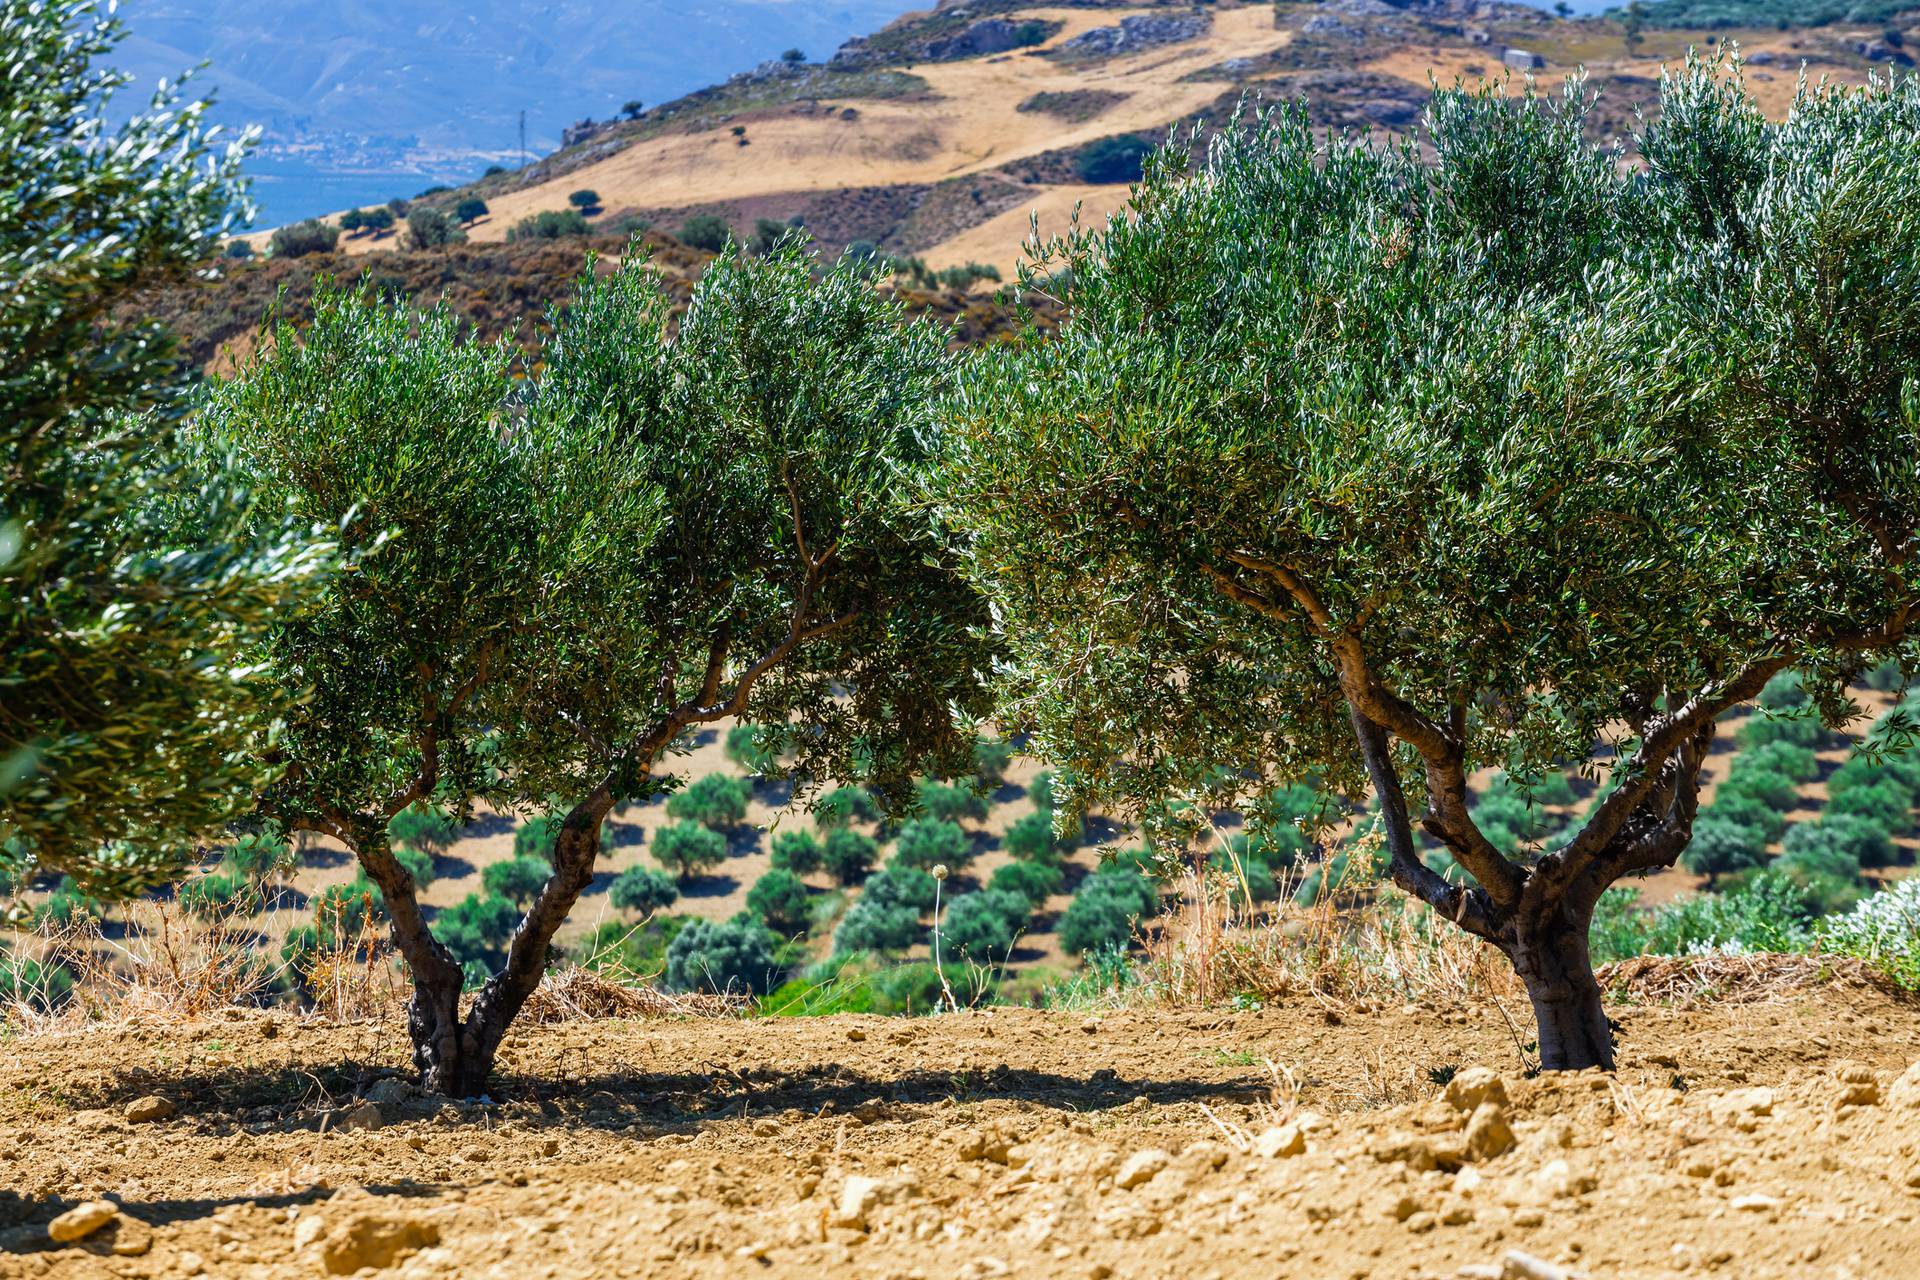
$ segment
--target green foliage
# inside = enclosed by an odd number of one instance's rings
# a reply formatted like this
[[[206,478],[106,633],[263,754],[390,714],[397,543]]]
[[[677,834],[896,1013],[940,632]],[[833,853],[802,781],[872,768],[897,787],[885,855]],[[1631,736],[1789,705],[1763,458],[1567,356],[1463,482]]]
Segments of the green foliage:
[[[417,890],[424,890],[434,881],[436,872],[432,855],[422,850],[401,846],[391,850],[395,859],[408,874]]]
[[[222,863],[226,869],[256,886],[282,878],[297,868],[297,859],[287,840],[275,830],[247,833],[239,836],[223,856]]]
[[[105,906],[101,901],[85,892],[72,876],[62,876],[55,888],[37,909],[33,917],[35,928],[40,930],[69,928],[85,919],[99,920],[105,916]]]
[[[911,820],[903,826],[895,842],[895,862],[925,871],[943,863],[957,872],[973,858],[973,844],[967,833],[955,823],[931,818]]]
[[[1629,5],[1609,11],[1610,15],[1632,13],[1637,23],[1655,27],[1693,29],[1820,27],[1838,23],[1854,26],[1887,25],[1911,9],[1908,0],[1817,0],[1804,4],[1789,3],[1784,0],[1634,0]]]
[[[669,798],[667,805],[668,816],[679,820],[698,823],[719,832],[731,830],[745,821],[749,796],[747,786],[739,779],[727,774],[711,773]]]
[[[332,253],[337,246],[340,232],[339,228],[311,219],[279,227],[269,238],[269,250],[275,258],[296,259],[318,253]]]
[[[1743,722],[1736,734],[1737,743],[1744,749],[1751,749],[1775,742],[1784,742],[1811,750],[1817,750],[1825,746],[1830,735],[1815,715],[1805,713],[1782,715],[1770,715],[1756,712]]]
[[[583,213],[589,213],[601,206],[601,199],[598,193],[591,189],[581,189],[573,192],[568,196],[569,204]]]
[[[773,869],[759,878],[747,893],[746,908],[781,936],[791,936],[805,932],[810,918],[810,893],[798,877],[789,871]]]
[[[458,219],[442,208],[422,205],[412,208],[407,216],[408,246],[415,249],[437,248],[463,242],[467,239]]]
[[[1711,802],[1699,811],[1699,822],[1715,822],[1746,827],[1753,831],[1763,845],[1781,838],[1787,827],[1786,819],[1779,809],[1753,794],[1730,788],[1722,788]]]
[[[967,961],[988,966],[1005,963],[1031,912],[1030,899],[1017,892],[991,888],[971,893],[956,895],[944,909],[939,934],[943,958],[949,961]]]
[[[1684,897],[1649,911],[1635,908],[1636,891],[1623,888],[1608,889],[1598,908],[1590,942],[1596,962],[1604,963],[1637,955],[1683,955],[1714,948],[1741,951],[1795,951],[1805,946],[1815,907],[1803,887],[1784,875],[1760,874],[1726,893]]]
[[[1154,141],[1138,135],[1121,135],[1096,140],[1080,148],[1073,156],[1073,168],[1083,182],[1109,184],[1134,183],[1142,179],[1144,162],[1154,149]]]
[[[679,898],[679,889],[674,880],[663,873],[648,867],[637,866],[628,869],[616,876],[609,888],[609,901],[617,910],[632,911],[651,915],[671,906]]]
[[[875,821],[879,815],[879,809],[870,793],[860,786],[840,786],[826,793],[815,802],[812,810],[817,825],[823,828],[844,827],[856,821]]]
[[[724,923],[697,919],[681,930],[667,949],[665,983],[671,990],[763,993],[777,985],[778,974],[774,954],[775,941],[759,921],[743,913]]]
[[[1721,876],[1763,866],[1766,860],[1766,842],[1761,832],[1750,826],[1722,820],[1703,819],[1697,824],[1681,861],[1686,869],[1714,880]]]
[[[1799,801],[1797,785],[1792,778],[1773,772],[1762,765],[1743,766],[1737,756],[1734,769],[1720,791],[1730,797],[1735,795],[1746,796],[1782,812],[1795,808]]]
[[[177,897],[185,911],[205,918],[217,917],[229,914],[249,914],[261,907],[259,889],[241,876],[226,872],[215,872],[186,881],[180,886]]]
[[[975,740],[973,751],[973,772],[976,783],[983,789],[991,791],[1004,784],[1006,771],[1012,764],[1015,752],[1011,743],[999,738],[980,737]]]
[[[725,219],[715,214],[696,214],[688,217],[683,223],[676,238],[689,247],[715,253],[725,251],[732,239],[732,231]]]
[[[385,919],[385,903],[382,891],[362,874],[346,884],[331,886],[314,899],[313,905],[316,936],[321,944],[331,948],[355,945],[373,922]]]
[[[1920,990],[1920,877],[1908,876],[1862,900],[1846,914],[1829,917],[1820,923],[1819,944],[1822,951],[1858,958],[1880,969],[1908,991]]]
[[[553,867],[545,857],[520,855],[487,866],[482,873],[482,885],[488,895],[505,899],[523,908],[535,898],[553,873]]]
[[[569,237],[589,235],[591,229],[585,217],[577,209],[543,211],[522,219],[509,229],[506,236],[508,243],[545,240],[557,240]]]
[[[725,861],[728,851],[726,838],[715,830],[694,822],[685,821],[660,829],[653,837],[652,854],[661,864],[671,869],[683,881],[715,868]]]
[[[1877,785],[1852,787],[1831,798],[1826,812],[1828,817],[1851,816],[1867,821],[1889,835],[1903,835],[1912,827],[1913,796],[1905,786],[1891,781]],[[1890,862],[1892,854],[1890,846],[1884,858]],[[1883,863],[1864,860],[1869,866]]]
[[[466,197],[459,201],[454,207],[454,216],[461,224],[469,224],[489,214],[490,210],[485,200],[477,197]]]
[[[1803,875],[1831,875],[1849,881],[1858,880],[1862,866],[1881,866],[1893,861],[1894,847],[1882,825],[1856,815],[1829,813],[1816,822],[1796,824],[1788,831],[1783,844],[1783,853],[1777,864],[1782,870]]]
[[[71,969],[57,961],[32,959],[0,947],[0,1011],[20,1005],[43,1014],[57,1012],[65,1007],[71,998],[75,983]]]
[[[837,828],[828,832],[823,853],[823,867],[840,884],[849,885],[860,883],[879,859],[879,846],[872,837],[848,828]]]
[[[928,936],[928,930],[920,924],[920,912],[904,906],[870,899],[864,896],[850,907],[836,928],[833,937],[835,955],[850,955],[863,952],[885,953],[905,950]]]
[[[727,759],[750,774],[761,775],[773,772],[776,762],[773,755],[759,743],[759,730],[754,725],[738,724],[729,728],[725,737],[723,750]]]
[[[1854,789],[1889,787],[1903,790],[1911,797],[1920,796],[1920,757],[1910,751],[1896,755],[1885,754],[1874,756],[1855,754],[1842,763],[1827,779],[1830,800],[1836,800]]]
[[[1758,696],[1757,701],[1762,708],[1775,712],[1792,711],[1809,705],[1810,699],[1798,672],[1787,669],[1770,678]]]
[[[1017,861],[1002,866],[993,873],[988,886],[992,890],[1013,892],[1021,895],[1037,910],[1049,897],[1061,890],[1064,880],[1064,871],[1055,862]]]
[[[387,825],[388,838],[395,843],[434,853],[444,853],[459,836],[460,826],[451,815],[436,807],[416,802],[396,813]],[[516,833],[516,853],[523,852]]]
[[[1735,759],[1733,769],[1735,776],[1750,771],[1760,771],[1773,773],[1797,783],[1806,783],[1818,779],[1820,768],[1815,752],[1804,746],[1783,741],[1774,741],[1738,754]]]
[[[1022,816],[1008,827],[1003,843],[1008,853],[1017,860],[1056,863],[1069,846],[1055,837],[1051,812],[1043,811]]]
[[[1899,692],[1907,688],[1911,678],[1898,659],[1889,658],[1876,666],[1862,677],[1862,682],[1867,688],[1881,692]]]
[[[822,866],[823,851],[818,839],[810,832],[790,830],[776,833],[772,839],[770,861],[773,868],[787,870],[802,876],[813,873]]]
[[[917,809],[929,818],[950,823],[957,823],[967,820],[984,821],[988,814],[988,806],[984,797],[971,786],[942,783],[931,779],[922,779],[917,788]]]
[[[926,871],[895,861],[867,879],[862,888],[861,901],[911,909],[916,916],[932,908],[936,900],[937,883],[932,875]]]
[[[131,112],[115,96],[132,78],[99,66],[124,35],[110,8],[80,0],[0,4],[8,74],[0,125],[0,543],[0,841],[12,841],[21,865],[72,875],[88,889],[119,898],[174,879],[273,776],[272,730],[285,702],[249,661],[259,636],[293,616],[325,549],[304,534],[290,537],[283,511],[259,537],[242,531],[243,489],[182,474],[177,437],[186,373],[174,344],[135,301],[143,289],[215,255],[243,209],[239,146],[216,147],[206,128],[205,104],[186,101],[176,80]]]
[[[623,978],[654,978],[664,970],[667,949],[692,918],[683,916],[655,915],[637,926],[615,921],[605,921],[572,949],[575,961],[583,967],[613,972]]]
[[[513,851],[515,857],[532,857],[551,862],[565,818],[564,813],[547,813],[524,819],[515,832]],[[603,854],[611,851],[614,846],[612,829],[603,823],[600,832],[600,849]]]
[[[509,900],[490,891],[484,895],[471,893],[453,907],[439,913],[431,925],[432,932],[462,966],[475,965],[491,966],[497,963],[501,949],[510,938],[519,922],[519,912]]]
[[[1132,871],[1111,869],[1085,878],[1057,924],[1057,935],[1062,948],[1074,954],[1124,949],[1131,943],[1137,922],[1158,910],[1159,898],[1153,882]]]

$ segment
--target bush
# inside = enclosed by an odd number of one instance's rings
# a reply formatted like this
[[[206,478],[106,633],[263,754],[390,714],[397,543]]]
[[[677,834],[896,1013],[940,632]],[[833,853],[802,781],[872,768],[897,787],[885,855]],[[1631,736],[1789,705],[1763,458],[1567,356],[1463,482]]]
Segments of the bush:
[[[1474,820],[1495,844],[1500,844],[1490,830],[1496,828],[1508,832],[1516,840],[1532,840],[1544,835],[1549,828],[1549,819],[1543,811],[1529,804],[1514,791],[1500,790],[1482,796],[1472,808]]]
[[[552,861],[559,832],[564,822],[564,814],[536,815],[524,821],[516,831],[513,847],[514,857],[531,856]],[[605,853],[613,849],[613,835],[610,825],[603,822],[600,829],[600,852]]]
[[[1015,861],[1002,866],[995,871],[988,886],[992,890],[1018,893],[1037,909],[1051,896],[1059,892],[1064,882],[1064,873],[1060,867],[1052,863]]]
[[[816,824],[823,828],[844,827],[855,821],[877,821],[879,812],[872,796],[863,788],[856,786],[840,786],[822,796],[812,808]]]
[[[1861,681],[1870,689],[1881,692],[1899,692],[1907,686],[1910,679],[1897,660],[1888,659],[1863,676]]]
[[[1909,752],[1896,755],[1886,754],[1875,757],[1853,754],[1826,780],[1830,799],[1837,799],[1851,790],[1891,785],[1903,789],[1910,797],[1920,794],[1920,758]]]
[[[666,951],[665,984],[677,991],[765,992],[777,985],[774,942],[762,923],[743,913],[726,922],[695,920],[680,931]]]
[[[690,922],[689,916],[655,915],[636,926],[617,921],[605,921],[570,950],[581,967],[604,971],[610,970],[629,978],[657,976],[665,967],[667,950],[678,933]]]
[[[1230,892],[1237,892],[1247,895],[1251,903],[1270,901],[1279,896],[1279,887],[1273,867],[1263,859],[1249,855],[1234,846],[1234,841],[1230,841],[1225,849],[1216,848],[1209,858],[1209,867],[1230,881]],[[1244,836],[1234,838],[1244,842]]]
[[[950,822],[959,822],[966,819],[982,821],[988,816],[988,805],[984,798],[970,787],[943,783],[932,780],[921,780],[917,787],[917,808],[929,818]]]
[[[745,821],[749,794],[746,783],[730,775],[714,773],[705,776],[684,790],[672,796],[667,803],[667,815],[678,820],[695,822],[717,831],[731,830]]]
[[[917,819],[907,823],[901,830],[896,842],[895,862],[927,871],[942,863],[957,871],[973,858],[972,841],[963,829],[951,822],[934,819]]]
[[[1826,811],[1828,816],[1852,816],[1871,822],[1890,835],[1902,835],[1911,827],[1913,797],[1905,787],[1890,779],[1876,785],[1852,787],[1831,799]]]
[[[1004,890],[988,889],[956,896],[945,910],[939,933],[943,957],[950,961],[969,961],[988,966],[1006,962],[1018,935],[1025,926],[1031,911],[1029,900],[1021,894]]]
[[[819,841],[810,833],[802,831],[786,831],[775,834],[772,842],[770,862],[773,867],[793,872],[797,875],[808,875],[819,869],[822,861],[822,851]]]
[[[1773,711],[1791,711],[1807,705],[1810,700],[1797,671],[1787,670],[1778,673],[1768,680],[1757,700],[1760,707]]]
[[[1057,862],[1068,845],[1054,837],[1052,813],[1044,811],[1025,815],[1009,826],[1003,842],[1005,848],[1010,855],[1019,860],[1052,863]]]
[[[1865,898],[1847,913],[1827,918],[1820,929],[1821,950],[1858,958],[1882,970],[1907,990],[1920,990],[1920,876],[1909,876]]]
[[[1158,893],[1151,881],[1131,870],[1105,870],[1084,880],[1067,909],[1062,913],[1056,930],[1062,947],[1073,954],[1124,949],[1131,942],[1136,921],[1152,914],[1159,906]]]
[[[1856,880],[1863,866],[1883,866],[1893,861],[1895,848],[1884,827],[1877,823],[1854,814],[1838,814],[1830,812],[1817,821],[1797,824],[1787,832],[1780,861],[1781,869],[1798,868],[1808,874],[1828,874]]]
[[[589,234],[590,228],[585,218],[578,210],[569,209],[560,211],[546,211],[524,218],[508,231],[507,238],[509,243],[536,240],[553,240]]]
[[[241,876],[229,873],[216,872],[188,880],[179,887],[176,897],[182,908],[191,914],[203,917],[215,916],[231,912],[250,913],[259,909],[261,900],[257,887]]]
[[[389,821],[387,829],[390,841],[434,853],[444,853],[458,837],[460,828],[451,815],[435,807],[417,803],[402,810]]]
[[[444,209],[430,206],[420,206],[412,209],[406,217],[410,247],[417,249],[435,248],[464,242],[466,237],[457,220]]]
[[[879,857],[879,846],[871,837],[848,828],[838,828],[828,833],[823,852],[823,867],[842,885],[856,884],[865,878]]]
[[[1691,839],[1680,859],[1683,866],[1696,874],[1707,876],[1710,882],[1722,876],[1759,867],[1766,861],[1766,842],[1761,833],[1751,826],[1727,821],[1702,820],[1696,826]]]
[[[727,759],[749,774],[762,775],[772,772],[775,766],[774,756],[760,745],[758,727],[748,724],[736,724],[729,729],[724,740],[724,753]]]
[[[97,899],[81,891],[71,876],[62,876],[53,891],[35,912],[33,918],[36,928],[68,928],[85,919],[99,919],[104,916],[105,906]]]
[[[223,864],[228,870],[256,885],[275,880],[292,871],[298,863],[290,844],[276,831],[242,834],[223,856]]]
[[[1155,143],[1139,135],[1121,135],[1097,140],[1082,147],[1074,156],[1074,169],[1083,182],[1103,184],[1133,183],[1140,181],[1144,160],[1155,150]]]
[[[602,202],[598,193],[591,189],[582,189],[571,192],[568,198],[570,205],[584,213],[599,208]]]
[[[454,216],[460,223],[469,224],[489,214],[490,210],[485,200],[475,197],[463,198],[455,207]]]
[[[408,873],[417,889],[423,890],[432,884],[436,874],[432,854],[405,846],[396,846],[391,851],[394,857]]]
[[[1644,952],[1651,954],[1682,955],[1705,949],[1729,949],[1743,951],[1792,951],[1804,945],[1813,907],[1803,887],[1786,877],[1762,872],[1726,893],[1684,897],[1653,912],[1648,920]]]
[[[474,965],[490,965],[497,960],[499,950],[510,938],[520,922],[520,912],[509,900],[495,893],[469,895],[453,907],[440,913],[431,926],[433,933],[463,967]]]
[[[695,822],[683,821],[657,831],[652,844],[652,855],[663,865],[673,870],[680,880],[684,880],[718,866],[725,861],[728,852],[726,839],[719,832]]]
[[[975,780],[982,788],[994,789],[1004,784],[1006,770],[1011,766],[1014,756],[1014,748],[1010,743],[998,738],[978,737],[975,742],[972,755]]]
[[[1763,844],[1779,839],[1786,830],[1786,819],[1780,810],[1752,794],[1722,787],[1711,803],[1700,809],[1700,822],[1715,821],[1750,827],[1758,833]]]
[[[1735,775],[1748,771],[1771,772],[1788,778],[1797,783],[1807,783],[1817,779],[1821,770],[1815,752],[1804,746],[1784,741],[1773,741],[1741,753],[1735,758],[1733,769]]]
[[[834,932],[833,943],[835,954],[846,955],[862,952],[894,952],[910,948],[928,934],[920,923],[920,913],[910,908],[862,896],[847,912]]]
[[[619,910],[652,914],[671,906],[680,895],[675,880],[662,872],[649,867],[637,866],[628,869],[616,876],[609,888],[609,899],[612,906]]]
[[[677,238],[688,247],[715,253],[723,252],[732,238],[731,229],[725,219],[713,214],[695,214],[684,220]]]
[[[269,244],[272,255],[279,258],[295,259],[317,253],[330,253],[336,249],[340,233],[338,228],[310,219],[282,227],[273,232]]]
[[[254,251],[250,243],[244,240],[235,239],[228,241],[223,250],[223,255],[226,259],[243,261],[249,260],[255,256]]]
[[[316,936],[321,943],[329,947],[351,946],[377,922],[385,918],[384,897],[380,889],[360,871],[353,881],[326,889],[313,902]]]
[[[750,889],[746,901],[747,908],[777,933],[787,936],[804,933],[808,925],[811,897],[805,885],[790,871],[774,869],[761,876]]]
[[[18,957],[0,948],[0,1010],[13,1006],[24,1006],[42,1013],[52,1013],[64,1008],[70,1000],[75,983],[71,970],[63,964]]]
[[[937,894],[937,884],[933,876],[927,872],[896,861],[866,880],[862,888],[861,901],[884,904],[888,906],[909,908],[917,915],[933,908]]]
[[[1291,868],[1311,850],[1311,843],[1301,831],[1290,823],[1276,824],[1256,820],[1249,822],[1245,830],[1229,837],[1228,846],[1236,858],[1257,860],[1272,869]]]
[[[1790,778],[1763,768],[1740,769],[1737,762],[1734,770],[1715,795],[1746,795],[1783,813],[1799,806],[1798,785]]]
[[[1736,740],[1742,748],[1753,749],[1771,742],[1782,741],[1817,751],[1826,744],[1829,734],[1817,717],[1809,714],[1776,716],[1755,712],[1742,723],[1736,734]]]
[[[534,856],[518,856],[488,865],[482,872],[482,886],[488,894],[509,900],[523,907],[535,898],[552,874],[553,868],[547,860]]]

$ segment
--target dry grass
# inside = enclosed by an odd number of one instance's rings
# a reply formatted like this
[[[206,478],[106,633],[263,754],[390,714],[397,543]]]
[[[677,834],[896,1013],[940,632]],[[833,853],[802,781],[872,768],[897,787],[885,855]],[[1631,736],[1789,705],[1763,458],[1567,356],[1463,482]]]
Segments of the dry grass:
[[[745,996],[717,994],[669,994],[642,983],[608,977],[604,972],[586,968],[569,968],[546,976],[522,1010],[521,1021],[539,1024],[613,1018],[710,1017],[738,1013],[749,1004]]]
[[[1839,984],[1861,987],[1870,986],[1897,997],[1904,995],[1894,983],[1860,960],[1829,955],[1764,953],[1736,954],[1717,953],[1697,956],[1639,956],[1604,966],[1597,972],[1600,982],[1610,999],[1640,1003],[1655,1003],[1687,1008],[1710,1002],[1716,1004],[1781,1003],[1803,995],[1809,990]]]

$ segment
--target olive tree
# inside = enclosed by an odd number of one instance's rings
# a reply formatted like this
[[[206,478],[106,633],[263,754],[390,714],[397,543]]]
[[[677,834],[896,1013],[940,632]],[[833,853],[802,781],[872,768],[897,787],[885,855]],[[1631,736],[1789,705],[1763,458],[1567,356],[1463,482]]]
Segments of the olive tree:
[[[351,847],[382,894],[414,987],[408,1024],[424,1085],[460,1095],[482,1092],[502,1037],[546,970],[551,941],[592,876],[605,819],[615,807],[672,788],[671,760],[695,727],[733,718],[807,726],[781,757],[800,777],[858,777],[905,807],[913,768],[925,757],[957,768],[972,747],[970,717],[984,710],[984,611],[931,514],[908,502],[937,448],[928,405],[945,367],[943,340],[845,270],[818,277],[796,247],[762,258],[721,257],[701,280],[679,322],[653,270],[636,254],[605,279],[586,271],[569,306],[554,312],[535,378],[510,395],[508,348],[467,339],[443,310],[419,316],[354,295],[322,294],[307,333],[282,332],[252,367],[217,396],[208,417],[241,473],[368,543],[363,565],[310,624],[281,635],[264,660],[316,684],[287,740],[288,776],[267,801],[285,826],[325,830]],[[462,1015],[462,969],[423,921],[412,883],[387,847],[386,821],[427,796],[459,813],[478,798],[521,809],[559,797],[551,870]]]
[[[239,168],[243,147],[224,145],[205,124],[205,106],[166,86],[143,109],[126,112],[114,97],[131,78],[100,66],[124,34],[108,9],[78,0],[0,0],[0,47],[6,51],[0,114],[0,691],[0,879],[23,881],[33,866],[68,875],[86,890],[119,896],[170,878],[212,842],[273,772],[266,750],[286,692],[248,666],[248,647],[278,613],[292,611],[322,565],[323,542],[285,533],[279,520],[260,520],[252,537],[235,528],[242,499],[224,486],[183,484],[177,438],[186,371],[169,336],[127,304],[133,295],[214,255],[245,204]]]
[[[1176,147],[1156,155],[1132,203],[1104,229],[1058,240],[1025,279],[1070,280],[1069,317],[1055,339],[983,357],[956,395],[946,494],[1012,649],[1001,722],[1031,725],[1040,754],[1069,770],[1081,795],[1139,809],[1223,766],[1250,789],[1317,774],[1341,789],[1376,792],[1395,884],[1509,957],[1531,996],[1546,1068],[1611,1065],[1614,1049],[1586,939],[1598,897],[1618,878],[1673,864],[1687,845],[1715,722],[1793,665],[1835,718],[1846,673],[1905,640],[1916,494],[1905,380],[1920,342],[1920,169],[1911,88],[1807,94],[1786,125],[1769,125],[1718,67],[1696,66],[1664,87],[1659,127],[1640,140],[1645,178],[1585,142],[1581,86],[1554,100],[1442,92],[1426,113],[1424,147],[1314,137],[1303,108],[1238,117],[1196,162]],[[1499,848],[1474,818],[1468,776],[1495,765],[1525,784],[1571,761],[1610,787],[1563,839]],[[1466,875],[1456,883],[1422,862],[1420,836],[1440,844]]]

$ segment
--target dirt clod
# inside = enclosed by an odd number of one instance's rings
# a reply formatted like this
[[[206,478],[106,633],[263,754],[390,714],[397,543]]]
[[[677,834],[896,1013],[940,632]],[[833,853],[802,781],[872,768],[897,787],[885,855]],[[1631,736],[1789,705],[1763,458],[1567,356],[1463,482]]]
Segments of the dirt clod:
[[[130,1123],[146,1123],[166,1120],[176,1113],[175,1104],[168,1098],[158,1095],[147,1095],[128,1103],[123,1112],[124,1118]]]
[[[1132,1189],[1148,1182],[1168,1166],[1170,1158],[1166,1151],[1154,1147],[1135,1152],[1124,1160],[1115,1176],[1115,1186],[1124,1189]]]
[[[111,1202],[100,1200],[83,1203],[57,1216],[47,1227],[47,1235],[58,1244],[82,1240],[119,1218],[119,1207]]]
[[[328,1274],[347,1275],[366,1267],[378,1269],[388,1267],[402,1254],[440,1243],[441,1233],[437,1224],[424,1218],[374,1213],[357,1213],[345,1220],[320,1241],[321,1262]]]

